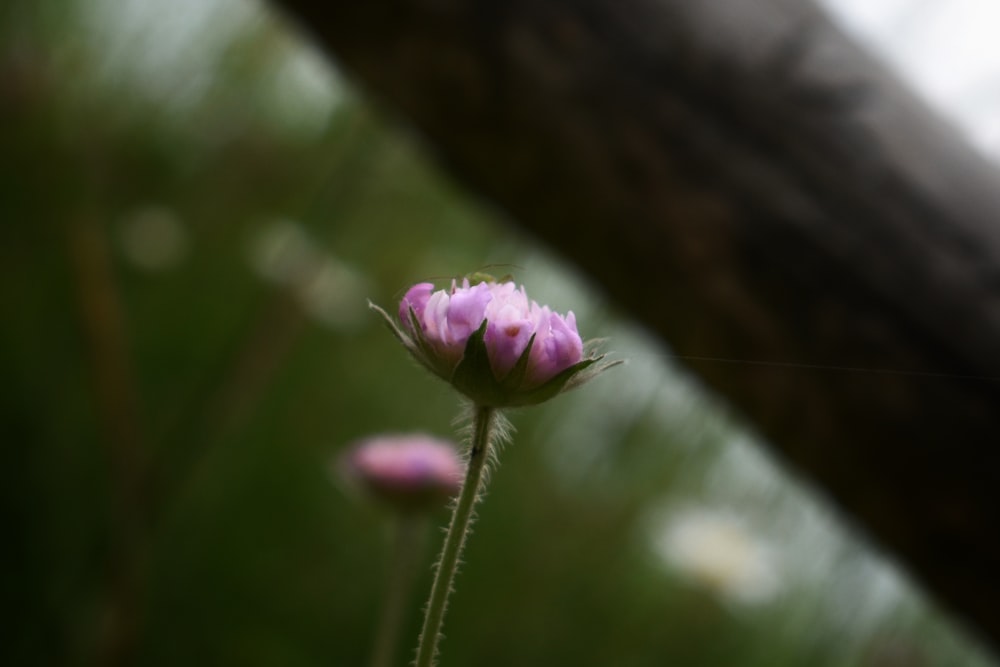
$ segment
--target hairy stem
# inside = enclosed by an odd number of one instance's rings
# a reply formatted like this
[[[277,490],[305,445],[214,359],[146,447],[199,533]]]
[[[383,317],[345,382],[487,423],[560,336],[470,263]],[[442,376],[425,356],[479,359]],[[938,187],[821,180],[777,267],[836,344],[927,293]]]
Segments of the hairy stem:
[[[435,576],[418,645],[416,667],[432,667],[436,658],[441,629],[449,597],[452,591],[452,584],[472,519],[474,506],[479,497],[483,481],[483,474],[490,455],[491,435],[497,414],[496,408],[476,406],[474,410],[472,438],[466,478],[459,497],[456,503]]]

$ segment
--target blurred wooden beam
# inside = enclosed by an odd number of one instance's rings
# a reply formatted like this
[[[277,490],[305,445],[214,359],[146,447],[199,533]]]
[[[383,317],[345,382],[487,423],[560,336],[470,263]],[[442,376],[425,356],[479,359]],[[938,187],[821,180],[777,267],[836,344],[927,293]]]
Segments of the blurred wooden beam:
[[[276,2],[320,42],[372,95],[422,133],[459,179],[512,214],[512,219],[578,264],[756,424],[784,456],[828,493],[863,529],[898,557],[937,596],[994,643],[1000,643],[1000,576],[1000,189],[997,173],[806,0],[701,0],[510,0],[373,0],[361,3],[282,0]]]

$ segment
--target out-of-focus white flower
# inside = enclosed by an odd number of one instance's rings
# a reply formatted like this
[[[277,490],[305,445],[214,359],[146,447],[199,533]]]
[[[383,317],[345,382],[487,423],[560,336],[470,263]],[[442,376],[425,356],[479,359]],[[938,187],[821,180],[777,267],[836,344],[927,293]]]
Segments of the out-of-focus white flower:
[[[307,312],[321,322],[333,328],[351,327],[360,323],[362,316],[366,313],[364,296],[367,284],[363,276],[343,262],[329,255],[325,260],[311,275],[296,286],[299,298]]]
[[[178,264],[186,255],[188,247],[188,235],[181,221],[173,211],[161,206],[150,205],[136,210],[122,220],[119,232],[119,241],[122,253],[129,262],[138,268],[147,271],[160,271],[172,268]]]
[[[251,265],[257,274],[267,281],[286,286],[298,299],[306,312],[321,323],[332,328],[347,328],[358,325],[366,312],[364,295],[367,289],[367,281],[362,274],[331,253],[323,250],[313,239],[306,228],[295,221],[280,219],[263,229],[254,239],[249,249]]]
[[[767,601],[777,592],[779,583],[773,553],[760,539],[751,533],[742,521],[732,514],[701,508],[678,512],[669,516],[665,523],[657,523],[653,537],[655,550],[667,563],[688,578],[728,599],[743,603],[761,603]]]
[[[322,255],[302,225],[290,220],[280,219],[264,228],[254,239],[250,249],[250,262],[255,271],[266,280],[284,284],[293,285],[300,282],[314,272],[321,261]]]

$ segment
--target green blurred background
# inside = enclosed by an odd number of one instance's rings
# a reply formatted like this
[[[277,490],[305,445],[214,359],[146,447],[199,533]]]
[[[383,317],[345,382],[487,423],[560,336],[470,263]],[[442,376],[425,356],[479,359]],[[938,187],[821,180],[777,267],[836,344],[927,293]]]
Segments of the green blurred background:
[[[597,289],[457,187],[434,166],[421,142],[364,99],[266,6],[238,1],[79,0],[5,3],[0,10],[0,194],[3,432],[4,631],[0,659],[3,665],[364,665],[369,657],[389,559],[390,515],[342,488],[330,464],[351,441],[373,433],[421,430],[454,437],[455,395],[414,365],[366,304],[368,298],[391,309],[407,285],[502,264],[541,301],[577,314],[583,337],[610,337],[607,348],[630,363],[547,405],[509,415],[518,431],[491,483],[446,622],[442,665],[995,665],[927,603],[889,562],[850,536],[849,528],[767,457],[753,435],[677,366],[668,351],[619,318]],[[433,516],[397,663],[405,664],[416,636],[444,513]]]

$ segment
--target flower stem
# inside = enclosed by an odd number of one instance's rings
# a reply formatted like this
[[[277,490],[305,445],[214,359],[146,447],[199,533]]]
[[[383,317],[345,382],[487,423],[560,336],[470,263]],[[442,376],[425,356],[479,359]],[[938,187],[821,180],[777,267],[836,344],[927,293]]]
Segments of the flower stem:
[[[404,613],[411,591],[416,565],[423,553],[423,539],[426,527],[426,517],[421,514],[404,513],[394,517],[390,571],[387,580],[386,594],[375,642],[371,663],[371,667],[388,667],[392,665],[398,637],[404,618]]]
[[[497,412],[494,407],[474,406],[473,433],[465,482],[455,506],[434,579],[417,650],[416,667],[432,667],[436,658],[441,629],[449,597],[452,591],[452,584],[472,519],[474,506],[480,495],[484,471],[490,455],[491,435]]]

